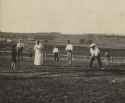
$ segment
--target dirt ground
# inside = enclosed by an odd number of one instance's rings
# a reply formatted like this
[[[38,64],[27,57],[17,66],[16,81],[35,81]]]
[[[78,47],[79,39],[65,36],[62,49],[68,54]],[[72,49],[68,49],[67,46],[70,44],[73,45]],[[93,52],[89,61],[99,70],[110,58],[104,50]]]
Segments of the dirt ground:
[[[18,64],[16,69],[15,70],[11,70],[9,69],[10,59],[9,57],[0,57],[0,103],[125,103],[125,78],[124,65],[120,65],[108,67],[104,68],[107,70],[89,69],[88,68],[88,64],[85,62],[82,63],[76,62],[73,63],[73,66],[68,66],[64,63],[66,65],[59,64],[61,65],[56,65],[49,61],[51,65],[50,66],[44,65],[46,66],[33,66],[33,60],[31,59],[25,58],[24,62],[22,64]]]
[[[43,66],[34,66],[33,63],[33,57],[25,57],[24,62],[16,65],[16,69],[14,70],[10,69],[10,67],[11,59],[9,54],[3,53],[5,54],[0,54],[0,103],[125,103],[125,64],[112,64],[108,66],[104,66],[105,70],[101,70],[96,68],[89,69],[88,66],[88,61],[80,60],[80,58],[77,59],[79,60],[74,60],[72,66],[68,66],[66,60],[61,60],[59,64],[55,64],[52,59],[52,58],[46,62],[48,63]],[[108,48],[101,51],[109,51],[112,55],[110,56],[121,56],[119,57],[125,56],[124,49],[117,49],[120,48],[125,47],[124,45],[124,41],[125,41],[123,37],[121,38],[115,37],[117,38],[108,37],[104,38],[100,37],[99,40],[91,35],[85,38],[81,36],[70,37],[64,36],[58,37],[57,35],[57,38],[53,37],[53,41],[58,41],[62,54],[66,54],[64,52],[65,44],[68,39],[75,43],[77,42],[78,44],[75,44],[75,50],[74,54],[85,55],[89,55],[88,51],[88,44],[86,44],[87,47],[84,47],[84,42],[83,44],[79,44],[79,41],[75,41],[84,38],[85,42],[90,40],[90,38],[95,41],[97,41],[97,45],[99,43],[102,48],[107,47]],[[28,41],[26,40],[25,46],[26,50],[25,51],[28,56],[32,54],[32,50],[35,42],[33,41]],[[6,45],[1,47],[1,51],[7,51],[11,49],[10,43]],[[52,42],[53,44],[50,43],[50,51],[51,51],[53,47],[52,45],[56,42]],[[48,36],[47,39],[50,38],[49,42],[51,41],[52,37],[53,36]],[[39,35],[38,37],[35,39],[39,39]],[[17,41],[17,36],[16,38],[14,37]],[[115,49],[110,49],[113,48]]]
[[[43,75],[35,77],[17,78],[10,78],[13,76],[7,75],[5,76],[9,78],[6,78],[1,76],[0,81],[0,103],[125,103],[125,76],[123,75],[115,75],[111,73],[95,72],[89,71],[91,72],[75,73],[65,73],[51,74],[44,76]],[[29,75],[28,73],[24,75]]]

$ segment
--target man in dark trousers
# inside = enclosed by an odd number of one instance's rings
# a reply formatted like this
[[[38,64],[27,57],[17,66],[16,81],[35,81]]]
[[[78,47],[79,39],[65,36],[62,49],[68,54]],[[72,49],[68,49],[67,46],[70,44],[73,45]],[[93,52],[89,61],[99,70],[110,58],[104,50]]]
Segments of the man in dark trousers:
[[[70,41],[69,39],[67,42],[66,48],[65,49],[67,53],[67,58],[69,66],[70,65],[72,65],[72,60],[73,50],[73,46]]]
[[[17,54],[18,62],[24,61],[23,60],[23,55],[24,43],[23,44],[21,38],[17,44]]]
[[[59,50],[57,46],[55,44],[55,47],[53,49],[54,59],[55,63],[58,63],[59,61]]]
[[[100,51],[96,44],[94,43],[93,42],[90,46],[90,52],[91,56],[90,60],[89,67],[92,68],[94,60],[96,59],[98,63],[100,69],[102,69],[102,64],[100,56]]]

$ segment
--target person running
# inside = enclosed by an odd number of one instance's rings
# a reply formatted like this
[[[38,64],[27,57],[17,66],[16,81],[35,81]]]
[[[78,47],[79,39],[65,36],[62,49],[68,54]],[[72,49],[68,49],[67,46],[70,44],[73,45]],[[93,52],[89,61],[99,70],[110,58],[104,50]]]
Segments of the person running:
[[[100,69],[101,67],[102,69],[102,64],[100,56],[100,50],[95,43],[92,43],[90,46],[90,54],[91,56],[89,66],[91,69],[93,67],[93,63],[95,60],[96,59],[98,63]]]
[[[14,45],[16,44],[12,45],[11,54],[11,67],[10,65],[11,70],[15,70],[16,64],[16,58],[17,54],[16,45]]]
[[[65,49],[67,53],[67,57],[68,63],[70,66],[72,63],[72,58],[73,46],[70,42],[70,39],[69,41],[68,39],[67,44]]]
[[[21,38],[17,44],[17,54],[18,62],[22,62],[21,61],[23,62],[23,55],[24,43],[23,44]]]
[[[34,47],[35,55],[34,61],[34,65],[43,65],[43,45],[39,42],[41,41],[36,41],[36,43]]]
[[[59,61],[59,50],[56,45],[53,49],[54,59],[54,60],[57,64]]]

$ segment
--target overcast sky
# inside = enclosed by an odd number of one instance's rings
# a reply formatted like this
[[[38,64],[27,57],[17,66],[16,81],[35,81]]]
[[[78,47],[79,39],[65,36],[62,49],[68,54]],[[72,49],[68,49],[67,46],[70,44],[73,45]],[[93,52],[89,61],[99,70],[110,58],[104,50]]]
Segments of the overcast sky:
[[[73,33],[118,33],[125,34],[125,0],[0,0],[0,27],[2,31],[7,32],[52,32]]]

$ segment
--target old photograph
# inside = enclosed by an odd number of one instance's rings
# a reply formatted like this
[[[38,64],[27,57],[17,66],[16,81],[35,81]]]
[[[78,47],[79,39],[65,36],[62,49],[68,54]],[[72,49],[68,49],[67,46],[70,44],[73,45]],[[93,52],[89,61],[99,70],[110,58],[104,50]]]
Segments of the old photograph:
[[[0,103],[125,103],[125,35],[125,1],[121,0],[62,0],[0,0]]]

